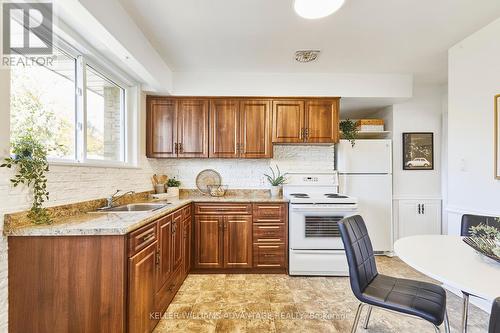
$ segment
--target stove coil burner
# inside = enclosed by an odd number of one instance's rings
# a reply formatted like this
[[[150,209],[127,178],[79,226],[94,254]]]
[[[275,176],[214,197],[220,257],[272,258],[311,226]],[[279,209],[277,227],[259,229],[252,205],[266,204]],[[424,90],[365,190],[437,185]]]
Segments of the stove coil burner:
[[[294,194],[289,194],[292,196],[296,198],[309,198],[309,195],[304,193],[292,193]]]
[[[328,198],[341,198],[339,199],[345,198],[349,198],[346,196],[337,194],[329,193],[330,194],[326,194],[324,195]]]

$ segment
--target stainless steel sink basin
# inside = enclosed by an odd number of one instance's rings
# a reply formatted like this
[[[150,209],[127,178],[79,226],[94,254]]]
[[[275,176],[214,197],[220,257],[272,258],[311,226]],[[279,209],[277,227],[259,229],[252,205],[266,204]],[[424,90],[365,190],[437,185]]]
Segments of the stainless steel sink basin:
[[[119,206],[108,208],[101,209],[96,212],[145,212],[157,210],[165,207],[171,203],[137,203],[135,204],[130,204]]]

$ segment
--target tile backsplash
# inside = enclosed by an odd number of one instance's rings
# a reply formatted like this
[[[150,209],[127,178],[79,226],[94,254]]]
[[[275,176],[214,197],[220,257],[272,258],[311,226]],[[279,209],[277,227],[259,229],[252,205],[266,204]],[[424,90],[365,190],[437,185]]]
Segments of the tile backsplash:
[[[250,189],[268,188],[269,184],[262,174],[270,172],[269,166],[277,164],[283,172],[302,171],[307,172],[330,171],[334,170],[334,146],[285,145],[274,145],[274,158],[262,160],[258,159],[192,159],[178,160],[174,159],[156,160],[149,160],[152,168],[156,173],[167,174],[170,178],[174,176],[181,181],[183,188],[196,188],[196,177],[199,172],[205,169],[213,169],[221,174],[223,184],[227,185],[231,188]]]

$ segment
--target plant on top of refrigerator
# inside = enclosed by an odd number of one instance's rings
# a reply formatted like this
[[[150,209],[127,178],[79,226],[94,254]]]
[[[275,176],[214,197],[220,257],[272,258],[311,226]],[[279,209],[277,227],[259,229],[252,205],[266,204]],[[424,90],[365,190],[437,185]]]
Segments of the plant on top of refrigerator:
[[[358,129],[358,128],[355,122],[349,119],[345,119],[347,120],[342,120],[339,125],[341,131],[345,139],[349,140],[353,148],[355,145],[355,140],[357,139]]]

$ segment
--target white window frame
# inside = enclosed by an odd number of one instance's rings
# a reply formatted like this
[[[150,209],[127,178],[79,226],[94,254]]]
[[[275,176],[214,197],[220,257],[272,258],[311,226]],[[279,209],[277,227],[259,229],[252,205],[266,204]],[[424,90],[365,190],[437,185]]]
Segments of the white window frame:
[[[83,110],[77,113],[81,117],[77,121],[77,131],[76,129],[78,143],[76,144],[82,149],[77,149],[77,162],[88,165],[107,166],[123,166],[130,165],[130,160],[128,150],[130,133],[128,123],[128,117],[129,103],[127,103],[128,91],[126,84],[108,74],[98,65],[80,54],[77,60],[77,76],[81,79],[76,81],[81,84],[81,88],[77,89],[76,97],[77,101],[77,110]],[[118,86],[121,90],[120,98],[121,100],[121,113],[122,123],[120,137],[120,161],[115,161],[95,159],[89,159],[87,156],[87,106],[87,93],[86,80],[87,66],[91,68],[106,80]]]
[[[59,165],[93,167],[130,168],[138,169],[138,148],[135,142],[138,138],[137,131],[139,124],[137,115],[139,107],[136,102],[139,98],[140,91],[138,83],[132,84],[128,83],[118,77],[115,73],[120,71],[105,65],[106,61],[95,54],[86,54],[54,34],[53,39],[53,46],[70,57],[75,59],[75,129],[74,133],[75,137],[75,152],[74,159],[69,159],[48,157],[49,165]],[[86,71],[87,65],[104,78],[122,89],[121,98],[122,118],[120,150],[120,161],[115,161],[95,159],[88,159],[86,147],[87,134],[86,81]]]

